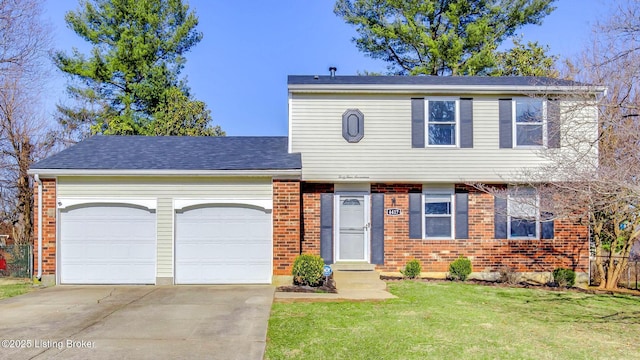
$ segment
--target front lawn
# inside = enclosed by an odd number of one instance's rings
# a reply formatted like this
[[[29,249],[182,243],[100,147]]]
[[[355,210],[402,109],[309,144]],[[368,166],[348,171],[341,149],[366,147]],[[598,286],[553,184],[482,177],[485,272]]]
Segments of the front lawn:
[[[640,298],[620,295],[596,295],[572,292],[556,292],[533,289],[507,288],[457,283],[427,283],[407,281],[389,284],[390,290],[399,298],[382,302],[356,302],[274,303],[269,323],[266,359],[306,358],[311,359],[604,359],[640,359]]]
[[[0,284],[0,300],[2,299],[20,295],[25,293],[31,291],[33,288],[32,284],[27,282],[19,282],[21,283],[4,284]]]

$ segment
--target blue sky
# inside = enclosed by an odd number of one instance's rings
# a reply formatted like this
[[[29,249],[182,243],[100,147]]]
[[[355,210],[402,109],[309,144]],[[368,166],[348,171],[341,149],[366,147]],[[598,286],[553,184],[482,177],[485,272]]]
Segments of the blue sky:
[[[287,135],[287,75],[327,75],[329,66],[337,66],[339,75],[354,75],[359,71],[385,71],[385,62],[368,58],[357,50],[351,40],[355,33],[354,29],[332,13],[334,0],[248,0],[240,1],[218,0],[189,0],[190,7],[196,11],[204,38],[188,55],[184,73],[195,97],[208,105],[215,123],[221,125],[228,135]],[[555,11],[544,19],[542,26],[527,26],[520,31],[524,38],[549,45],[552,54],[567,56],[576,55],[588,41],[592,25],[610,9],[612,1],[598,0],[557,0]],[[45,17],[52,25],[55,49],[69,52],[74,47],[87,50],[86,44],[65,26],[64,13],[78,8],[77,0],[45,0]],[[49,87],[50,95],[45,100],[48,116],[53,117],[56,103],[68,101],[65,94],[65,77],[56,71]]]

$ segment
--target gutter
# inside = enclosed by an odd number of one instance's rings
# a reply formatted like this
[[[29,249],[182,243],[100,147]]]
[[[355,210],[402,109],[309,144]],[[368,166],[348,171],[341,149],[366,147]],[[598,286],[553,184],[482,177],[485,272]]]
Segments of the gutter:
[[[34,179],[38,184],[38,235],[37,233],[38,239],[38,266],[37,277],[38,281],[41,281],[42,275],[42,264],[43,260],[42,251],[42,227],[43,223],[42,218],[43,213],[42,208],[42,186],[43,188],[42,182],[38,173],[34,174]]]
[[[302,173],[301,169],[289,169],[243,170],[140,170],[96,169],[30,169],[27,174],[34,175],[39,175],[45,177],[63,176],[67,175],[86,176],[215,176],[219,177],[240,176],[251,176],[262,177],[267,176],[278,177],[299,177]]]
[[[402,85],[384,84],[291,84],[287,87],[290,93],[402,93],[445,93],[494,94],[519,93],[555,93],[559,94],[564,93],[581,92],[606,93],[607,88],[603,86],[564,86],[552,85],[548,86],[536,85],[509,85],[505,86],[491,85],[426,85],[406,84]]]

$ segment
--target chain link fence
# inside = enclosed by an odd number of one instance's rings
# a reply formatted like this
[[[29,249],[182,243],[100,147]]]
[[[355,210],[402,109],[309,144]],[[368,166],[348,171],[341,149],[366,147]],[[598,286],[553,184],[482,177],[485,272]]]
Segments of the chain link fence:
[[[4,277],[27,278],[31,278],[33,266],[32,261],[32,245],[9,245],[0,248],[0,276]]]
[[[623,270],[618,286],[621,287],[638,290],[640,287],[640,259],[636,258],[633,258],[628,260],[626,268]],[[600,280],[598,276],[596,265],[596,256],[592,256],[590,263],[590,285],[596,286],[600,284]],[[601,256],[606,272],[609,256]],[[616,263],[623,258],[614,256],[614,260]]]

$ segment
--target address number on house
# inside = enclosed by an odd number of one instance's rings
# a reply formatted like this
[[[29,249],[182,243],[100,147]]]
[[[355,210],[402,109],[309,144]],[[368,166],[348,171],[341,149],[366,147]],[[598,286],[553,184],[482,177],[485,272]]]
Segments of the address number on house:
[[[390,216],[397,216],[402,214],[402,213],[401,209],[397,208],[389,208],[391,209],[386,209],[386,214]]]

